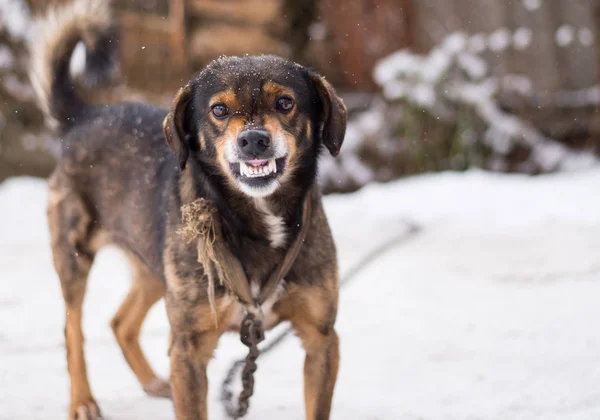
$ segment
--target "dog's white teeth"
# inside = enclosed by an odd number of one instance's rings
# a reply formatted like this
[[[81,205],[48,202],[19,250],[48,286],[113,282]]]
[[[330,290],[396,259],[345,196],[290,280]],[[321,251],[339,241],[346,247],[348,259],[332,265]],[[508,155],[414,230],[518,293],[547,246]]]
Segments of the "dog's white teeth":
[[[269,175],[272,173],[276,173],[277,169],[275,159],[273,159],[268,161],[266,165],[255,167],[251,165],[247,165],[245,162],[240,162],[240,175],[248,177],[261,177]]]
[[[249,174],[249,167],[244,162],[240,162],[240,174],[243,176],[248,176]]]

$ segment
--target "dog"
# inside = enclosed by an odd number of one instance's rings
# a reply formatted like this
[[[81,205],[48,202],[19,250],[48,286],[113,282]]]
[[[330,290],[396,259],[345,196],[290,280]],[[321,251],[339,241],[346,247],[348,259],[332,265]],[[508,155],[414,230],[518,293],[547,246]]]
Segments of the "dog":
[[[346,126],[346,108],[330,83],[314,71],[275,56],[220,57],[212,62],[177,92],[170,111],[138,102],[92,106],[79,92],[69,69],[72,52],[78,43],[83,41],[94,72],[109,69],[108,48],[112,22],[105,0],[76,0],[74,4],[58,6],[37,24],[44,34],[33,41],[31,79],[47,121],[60,139],[61,150],[55,170],[49,178],[48,219],[54,265],[61,284],[65,307],[65,342],[71,390],[69,419],[98,419],[102,415],[89,385],[84,357],[84,339],[81,320],[87,277],[97,252],[107,244],[123,249],[132,265],[132,288],[110,323],[125,359],[145,391],[151,396],[172,397],[177,420],[207,419],[207,366],[222,334],[238,328],[245,309],[220,280],[214,284],[214,309],[218,324],[211,313],[206,268],[199,263],[197,247],[180,239],[183,206],[203,197],[215,205],[228,250],[240,261],[254,294],[259,293],[270,273],[279,265],[299,231],[303,203],[309,194],[313,203],[306,237],[288,274],[262,307],[266,329],[289,320],[305,348],[304,379],[305,419],[329,419],[339,363],[339,341],[335,329],[339,289],[336,250],[316,183],[319,155],[326,149],[335,157],[343,143]],[[164,296],[170,327],[170,381],[159,379],[143,354],[138,341],[142,324],[149,309]]]

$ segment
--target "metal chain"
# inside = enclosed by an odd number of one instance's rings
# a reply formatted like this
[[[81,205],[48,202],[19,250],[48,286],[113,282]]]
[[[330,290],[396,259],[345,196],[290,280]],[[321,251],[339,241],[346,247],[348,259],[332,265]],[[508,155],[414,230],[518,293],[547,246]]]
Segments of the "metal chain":
[[[256,360],[260,354],[258,344],[264,340],[264,327],[262,321],[254,316],[250,311],[242,321],[240,335],[242,343],[250,349],[245,359],[235,363],[239,366],[244,365],[242,373],[242,390],[238,398],[237,407],[234,403],[233,398],[233,392],[228,387],[223,387],[221,400],[224,402],[227,415],[232,418],[236,419],[244,417],[248,411],[250,398],[253,394],[254,388],[254,374],[257,368]],[[234,374],[237,372],[237,367],[234,373],[230,374],[226,380],[229,385],[233,379]]]
[[[225,408],[227,415],[234,420],[246,415],[249,405],[249,399],[253,392],[254,382],[254,373],[257,367],[256,360],[261,353],[266,354],[286,339],[293,331],[292,327],[288,327],[266,345],[262,350],[258,350],[258,343],[264,340],[264,328],[262,322],[254,317],[253,313],[248,313],[242,323],[241,339],[244,344],[249,347],[249,352],[246,358],[234,361],[222,383],[221,392],[221,401]],[[341,288],[354,278],[366,267],[387,251],[413,237],[421,230],[420,226],[410,222],[408,230],[385,241],[367,254],[352,267],[348,271],[340,281]],[[242,380],[243,389],[239,395],[237,406],[233,400],[234,396],[231,386],[234,378],[243,365]]]

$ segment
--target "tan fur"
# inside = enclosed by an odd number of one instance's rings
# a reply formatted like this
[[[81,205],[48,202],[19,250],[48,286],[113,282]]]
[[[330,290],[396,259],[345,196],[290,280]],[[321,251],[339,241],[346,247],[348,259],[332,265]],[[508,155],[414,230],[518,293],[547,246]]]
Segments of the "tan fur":
[[[65,345],[67,352],[67,362],[71,385],[71,402],[69,410],[69,419],[87,419],[94,420],[99,417],[100,412],[91,392],[88,380],[83,346],[84,338],[82,330],[81,319],[83,300],[86,288],[87,276],[91,267],[92,260],[86,253],[85,242],[90,221],[84,202],[70,190],[68,180],[56,174],[49,181],[50,190],[48,198],[48,217],[55,268],[61,280],[62,290],[66,308],[65,327]],[[67,230],[61,227],[67,224],[71,227]]]
[[[218,93],[212,96],[209,100],[209,108],[217,104],[221,103],[234,112],[239,111],[240,103],[234,91],[230,89],[223,91]]]
[[[202,132],[199,132],[197,133],[200,145],[200,149],[202,150],[206,150],[207,146],[207,140]]]
[[[307,120],[306,123],[305,127],[306,133],[306,137],[308,138],[312,138],[312,126],[309,120]]]
[[[159,397],[170,397],[170,388],[167,382],[158,379],[153,370],[148,363],[141,349],[139,342],[139,337],[143,321],[151,307],[163,297],[165,291],[164,286],[134,255],[129,255],[133,274],[131,290],[119,308],[111,322],[111,326],[125,358],[141,385],[148,394]]]
[[[226,156],[226,148],[231,147],[237,142],[237,138],[243,129],[246,123],[245,119],[240,116],[235,116],[230,119],[224,135],[218,137],[215,141],[215,147],[217,151],[217,160],[224,174],[226,174],[231,186],[236,187],[237,182],[231,173]]]
[[[306,420],[315,420],[328,419],[339,366],[339,340],[333,327],[335,320],[337,308],[337,279],[329,279],[323,287],[293,287],[285,298],[281,299],[274,307],[274,311],[280,314],[281,318],[290,320],[306,351],[304,367],[304,387]]]
[[[294,172],[294,170],[297,165],[298,154],[297,151],[297,145],[295,137],[284,129],[278,119],[266,114],[263,119],[263,124],[264,126],[274,139],[284,139],[288,151],[287,162],[287,169],[281,181],[284,184]]]
[[[282,96],[288,96],[295,101],[295,96],[294,91],[284,86],[272,81],[267,81],[263,87],[263,99],[266,108],[273,107],[278,99]],[[284,117],[290,119],[295,115],[296,111],[296,106],[290,112],[284,115]]]
[[[207,400],[208,382],[206,371],[209,362],[212,357],[221,335],[226,331],[232,315],[233,305],[227,303],[226,299],[222,297],[217,300],[216,305],[219,324],[215,326],[210,305],[197,303],[198,287],[178,277],[171,267],[168,283],[168,290],[166,298],[169,320],[172,327],[172,333],[170,350],[171,376],[171,384],[176,415],[176,419],[208,420]],[[180,310],[173,310],[173,305],[177,306]]]
[[[96,420],[100,418],[100,410],[95,400],[92,395],[87,377],[87,373],[83,348],[84,339],[81,324],[81,307],[67,305],[66,310],[65,340],[66,346],[68,367],[71,383],[71,403],[69,409],[69,420]]]
[[[185,172],[180,179],[179,183],[181,198],[183,203],[190,203],[197,198],[197,194],[192,177],[192,174],[189,172]]]
[[[192,334],[182,337],[174,337],[170,353],[171,371],[171,384],[174,395],[179,396],[174,398],[174,403],[176,418],[183,419],[208,420],[207,396],[208,390],[207,366],[218,343],[220,335],[217,331],[200,335]],[[191,360],[191,365],[187,363]]]

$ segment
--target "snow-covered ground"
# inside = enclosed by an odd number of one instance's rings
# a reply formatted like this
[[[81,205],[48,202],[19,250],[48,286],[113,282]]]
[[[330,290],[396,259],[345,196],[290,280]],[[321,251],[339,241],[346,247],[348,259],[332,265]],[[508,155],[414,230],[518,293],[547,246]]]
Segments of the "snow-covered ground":
[[[342,273],[382,239],[405,229],[405,220],[419,225],[423,230],[409,241],[389,251],[342,290],[338,325],[342,349],[342,361],[334,403],[333,420],[469,419],[569,419],[600,419],[600,170],[585,173],[552,175],[534,178],[473,172],[426,175],[389,184],[369,186],[354,195],[326,197],[326,206],[339,248]],[[38,180],[16,179],[0,184],[0,419],[65,419],[68,400],[68,385],[63,344],[63,307],[58,281],[52,267],[45,218],[46,183]],[[108,248],[99,255],[90,279],[84,315],[89,372],[93,390],[107,419],[173,419],[170,401],[146,398],[122,357],[108,324],[128,288],[128,266],[117,250]],[[292,338],[259,361],[256,390],[247,419],[303,420],[302,371],[303,354],[298,339]],[[168,375],[167,340],[168,329],[163,305],[155,307],[144,326],[142,343],[155,367],[164,376]],[[214,419],[225,418],[218,400],[220,383],[230,362],[246,352],[236,335],[225,336],[209,369],[211,414]]]

